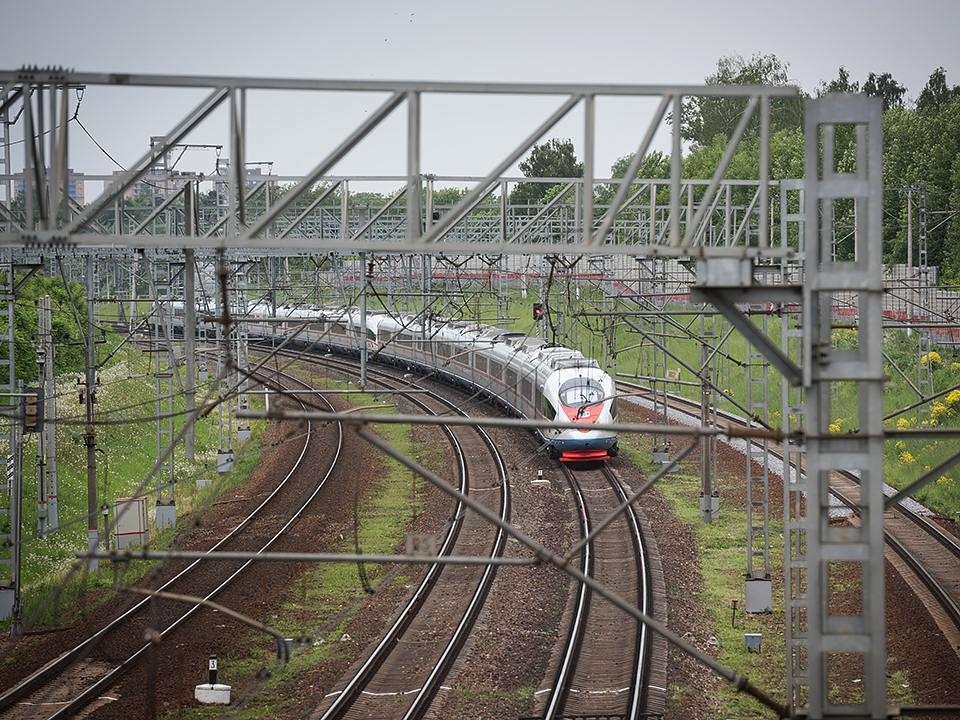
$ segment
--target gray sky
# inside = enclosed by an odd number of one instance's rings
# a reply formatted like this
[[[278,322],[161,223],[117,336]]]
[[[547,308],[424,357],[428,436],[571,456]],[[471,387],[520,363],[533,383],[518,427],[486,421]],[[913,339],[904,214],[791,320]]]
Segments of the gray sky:
[[[317,77],[323,78],[634,83],[701,83],[725,54],[774,53],[789,64],[791,78],[806,91],[835,74],[842,63],[861,82],[868,72],[891,72],[915,98],[933,69],[944,65],[950,83],[960,84],[959,1],[893,2],[885,0],[719,1],[518,0],[465,3],[448,0],[337,2],[266,0],[135,2],[131,0],[89,0],[85,2],[0,0],[3,39],[0,43],[0,68],[54,64],[91,71]],[[446,98],[424,102],[423,172],[482,175],[560,102],[559,98]],[[247,160],[273,160],[278,174],[305,172],[382,99],[377,96],[275,97],[263,93],[251,96]],[[149,134],[164,134],[200,94],[91,88],[85,96],[79,117],[99,141],[125,165],[146,150]],[[651,103],[612,100],[598,102],[597,174],[607,174],[612,161],[636,148],[653,107]],[[403,107],[335,170],[346,173],[403,173]],[[90,172],[106,172],[116,167],[79,132],[73,133],[72,166]],[[189,138],[195,142],[223,142],[227,116],[213,116]],[[576,110],[553,134],[580,142],[582,123]],[[211,171],[215,155],[197,151],[184,158],[182,168]],[[655,146],[666,148],[666,133],[661,131]]]

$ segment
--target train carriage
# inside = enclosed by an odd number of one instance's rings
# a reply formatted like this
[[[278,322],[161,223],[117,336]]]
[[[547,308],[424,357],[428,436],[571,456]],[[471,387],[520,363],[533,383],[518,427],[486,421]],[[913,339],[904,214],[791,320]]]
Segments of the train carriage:
[[[276,316],[284,322],[257,322],[272,312],[268,305],[255,303],[247,311],[248,329],[253,336],[284,338],[295,334],[301,344],[358,354],[364,342],[372,358],[426,369],[485,395],[521,417],[571,423],[584,426],[573,429],[545,429],[537,431],[553,457],[569,463],[604,460],[617,454],[617,437],[613,431],[591,429],[592,424],[614,422],[616,409],[614,381],[595,361],[570,348],[548,344],[545,340],[473,322],[368,311],[365,323],[358,307],[277,307]],[[182,304],[174,303],[173,315],[182,318]]]

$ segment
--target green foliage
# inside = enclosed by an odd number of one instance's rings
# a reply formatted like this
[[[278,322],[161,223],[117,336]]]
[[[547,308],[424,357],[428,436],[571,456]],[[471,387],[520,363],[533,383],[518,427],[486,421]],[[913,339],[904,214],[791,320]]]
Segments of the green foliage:
[[[18,288],[14,316],[14,352],[17,378],[30,382],[37,380],[36,354],[38,331],[37,300],[45,295],[51,296],[52,314],[52,329],[56,374],[82,371],[84,366],[83,336],[75,318],[80,317],[81,323],[86,316],[84,287],[72,282],[68,293],[61,278],[37,273],[25,280]],[[6,334],[6,313],[0,315],[0,332]],[[7,358],[7,345],[3,342],[0,346],[0,357]],[[18,273],[15,282],[23,281],[23,275]]]
[[[670,157],[661,151],[653,150],[646,155],[641,162],[636,177],[640,179],[664,179],[670,177]],[[618,186],[613,184],[603,184],[596,189],[596,204],[601,205],[606,205],[610,203],[617,192]],[[624,178],[628,167],[635,157],[635,153],[631,153],[616,160],[611,168],[611,178]],[[640,189],[640,185],[631,185],[630,195]]]
[[[747,98],[711,97],[700,96],[684,101],[681,136],[697,145],[708,145],[717,135],[729,138],[733,133],[748,102]],[[705,78],[707,85],[769,85],[780,86],[789,84],[788,65],[774,55],[753,54],[748,61],[739,55],[726,56],[719,59],[716,73]],[[770,132],[801,127],[803,104],[802,98],[772,99],[770,107]],[[759,126],[759,113],[755,113],[748,127],[746,136],[757,135]]]
[[[916,107],[919,112],[937,112],[953,99],[960,96],[960,86],[949,87],[947,83],[944,68],[939,66],[931,75],[927,84],[921,92],[916,102]]]
[[[882,98],[884,111],[894,108],[903,107],[903,97],[906,92],[906,88],[895,81],[890,73],[875,74],[871,72],[862,87],[862,92],[867,95]]]
[[[583,163],[577,159],[572,140],[553,138],[547,142],[534,145],[528,158],[520,163],[519,167],[526,177],[540,177],[575,178],[583,176]],[[542,202],[552,186],[544,183],[519,183],[511,193],[510,199],[513,204],[535,204]]]

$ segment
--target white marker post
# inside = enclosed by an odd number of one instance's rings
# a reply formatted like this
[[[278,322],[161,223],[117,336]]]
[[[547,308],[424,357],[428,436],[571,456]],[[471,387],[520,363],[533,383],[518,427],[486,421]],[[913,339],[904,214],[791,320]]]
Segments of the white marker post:
[[[218,668],[218,661],[216,655],[210,655],[208,665],[208,683],[195,686],[195,699],[202,704],[217,704],[230,705],[231,686],[217,683]]]

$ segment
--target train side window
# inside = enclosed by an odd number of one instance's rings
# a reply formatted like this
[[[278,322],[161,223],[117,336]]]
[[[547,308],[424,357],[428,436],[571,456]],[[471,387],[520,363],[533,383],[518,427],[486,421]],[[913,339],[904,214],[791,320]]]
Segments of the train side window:
[[[515,390],[518,382],[518,376],[515,370],[507,369],[505,372],[505,385],[510,389]]]
[[[482,373],[486,373],[488,369],[488,364],[487,359],[484,355],[477,353],[474,358],[474,364],[476,369]]]
[[[489,362],[489,374],[494,377],[499,378],[502,376],[503,367],[500,363],[495,360],[491,359]]]
[[[521,395],[526,399],[531,400],[533,399],[532,388],[532,382],[528,379],[521,379]]]

